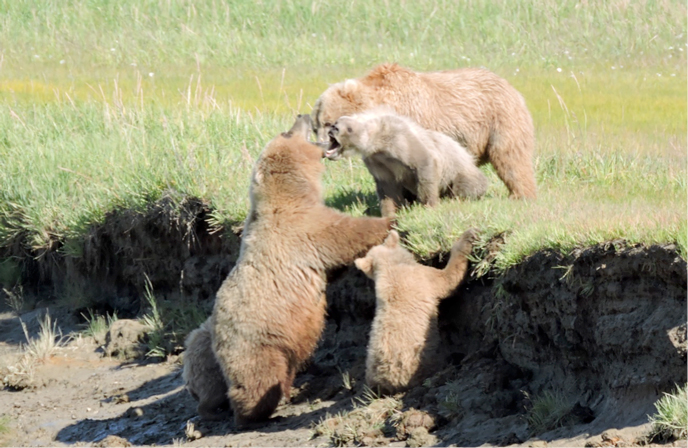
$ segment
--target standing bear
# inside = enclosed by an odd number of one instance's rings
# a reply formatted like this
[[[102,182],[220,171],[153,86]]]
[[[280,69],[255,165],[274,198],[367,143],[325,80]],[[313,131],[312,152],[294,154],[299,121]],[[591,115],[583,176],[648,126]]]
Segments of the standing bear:
[[[320,142],[325,142],[331,127],[341,116],[355,114],[382,105],[390,106],[399,114],[411,118],[425,128],[444,133],[463,145],[481,163],[491,163],[502,181],[506,184],[512,198],[536,198],[536,186],[533,167],[534,139],[534,128],[531,116],[522,95],[504,79],[485,69],[469,68],[432,72],[416,72],[395,64],[382,64],[362,78],[348,80],[331,85],[316,101],[312,113],[314,128]]]
[[[437,353],[439,348],[438,311],[439,301],[449,296],[458,286],[465,277],[468,264],[467,257],[471,252],[476,233],[470,229],[453,245],[447,266],[442,270],[418,264],[412,254],[399,245],[399,234],[395,231],[391,232],[382,245],[372,248],[365,257],[356,260],[354,265],[375,282],[376,309],[370,335],[366,363],[366,381],[369,386],[388,394],[399,392],[421,383],[431,370],[438,368]]]
[[[475,163],[473,156],[462,146],[444,134],[423,128],[412,120],[383,108],[349,116],[340,117],[331,127],[329,133],[331,144],[325,153],[326,157],[333,160],[356,153],[361,155],[366,166],[375,180],[377,193],[381,206],[382,216],[394,216],[395,208],[409,201],[418,201],[429,206],[437,205],[441,196],[460,197],[477,199],[486,192],[488,185],[487,179]]]
[[[250,191],[251,208],[245,223],[239,257],[235,266],[219,289],[211,318],[213,351],[229,386],[228,396],[238,425],[268,418],[276,408],[282,397],[290,398],[290,389],[296,373],[313,352],[324,327],[326,300],[326,271],[331,268],[353,263],[354,259],[384,240],[391,226],[388,218],[353,218],[325,206],[322,196],[321,177],[324,170],[321,148],[306,141],[311,128],[310,116],[299,116],[291,131],[278,136],[268,143],[260,155],[253,170]]]

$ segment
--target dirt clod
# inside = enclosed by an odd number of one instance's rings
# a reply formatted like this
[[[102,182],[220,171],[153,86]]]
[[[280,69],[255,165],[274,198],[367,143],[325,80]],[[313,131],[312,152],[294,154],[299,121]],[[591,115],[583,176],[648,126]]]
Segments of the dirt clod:
[[[148,329],[145,325],[135,320],[127,319],[121,319],[114,322],[107,333],[105,351],[108,356],[115,356],[124,360],[138,359],[144,356],[147,350],[143,340]]]
[[[433,430],[436,426],[434,418],[426,412],[421,411],[412,408],[407,411],[403,412],[397,428],[397,438],[400,440],[404,440],[410,437],[416,428],[424,428],[428,432]]]
[[[125,439],[121,437],[114,435],[109,435],[93,445],[99,447],[130,447],[133,445]]]

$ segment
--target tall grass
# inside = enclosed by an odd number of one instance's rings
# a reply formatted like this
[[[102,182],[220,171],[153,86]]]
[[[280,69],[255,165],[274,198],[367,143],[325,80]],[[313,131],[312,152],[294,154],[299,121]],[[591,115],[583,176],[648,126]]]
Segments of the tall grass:
[[[445,201],[435,209],[414,206],[401,212],[398,226],[407,232],[407,244],[422,257],[448,248],[466,227],[479,227],[488,235],[506,232],[506,243],[496,262],[503,269],[544,246],[561,249],[619,238],[641,242],[676,243],[686,255],[686,5],[679,1],[525,2],[403,0],[379,2],[268,1],[223,3],[218,1],[110,2],[79,0],[72,2],[0,0],[0,233],[0,248],[21,237],[34,249],[49,247],[54,240],[66,241],[62,251],[79,257],[81,236],[115,207],[140,209],[170,189],[207,199],[215,210],[213,221],[219,224],[243,221],[248,207],[248,185],[252,164],[267,140],[290,127],[296,112],[306,112],[328,83],[359,75],[375,63],[394,60],[421,70],[484,65],[510,80],[523,94],[533,115],[537,131],[536,170],[540,193],[537,202],[512,201],[491,168],[484,168],[492,183],[485,199],[473,202]],[[377,210],[373,182],[361,161],[326,162],[325,182],[326,203],[357,215]]]
[[[458,62],[468,65],[489,65],[517,60],[526,65],[563,67],[581,60],[591,65],[605,62],[633,67],[673,66],[677,47],[685,42],[686,7],[685,2],[644,0],[631,2],[620,0],[597,2],[534,0],[519,2],[423,0],[386,0],[381,2],[304,0],[263,0],[255,2],[224,2],[216,0],[158,2],[77,0],[72,2],[4,0],[0,4],[0,41],[6,43],[4,54],[7,65],[26,68],[32,64],[54,61],[72,69],[84,70],[86,64],[101,67],[124,67],[133,63],[149,72],[160,72],[171,65],[208,64],[221,67],[249,67],[261,70],[266,67],[301,66],[311,67],[364,66],[383,60],[395,60],[422,68],[455,66]]]

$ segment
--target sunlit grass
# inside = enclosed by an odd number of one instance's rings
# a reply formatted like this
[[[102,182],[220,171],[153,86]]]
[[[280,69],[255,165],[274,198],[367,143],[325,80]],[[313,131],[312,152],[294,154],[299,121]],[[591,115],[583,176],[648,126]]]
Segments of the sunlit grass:
[[[317,0],[264,0],[257,2],[219,2],[215,0],[155,2],[140,2],[133,0],[105,3],[94,0],[79,0],[70,2],[1,0],[0,7],[0,41],[5,43],[4,53],[5,65],[30,72],[31,64],[53,63],[78,73],[88,72],[92,67],[109,68],[136,66],[144,73],[159,73],[169,66],[209,65],[226,68],[237,67],[257,68],[291,66],[366,66],[382,60],[393,60],[421,68],[505,64],[516,60],[524,66],[561,67],[564,71],[573,64],[594,62],[627,67],[671,67],[685,65],[685,55],[678,50],[685,42],[686,4],[677,0],[661,1],[642,0],[631,2],[620,0],[597,2],[534,0],[520,2],[421,0],[417,1],[389,0],[382,2],[341,2]]]
[[[315,100],[329,84],[351,77],[362,76],[370,67],[341,71],[305,70],[292,67],[241,71],[191,66],[185,68],[175,67],[173,76],[167,71],[150,76],[134,68],[115,73],[103,72],[100,78],[92,75],[74,79],[60,70],[50,70],[46,80],[6,77],[0,81],[0,101],[15,107],[33,103],[112,102],[153,104],[161,107],[176,109],[207,102],[212,105],[229,105],[245,111],[279,114],[309,112]],[[572,133],[581,134],[593,127],[607,132],[622,131],[657,131],[685,134],[687,120],[685,71],[659,76],[652,70],[612,70],[608,68],[576,69],[560,73],[551,68],[544,69],[522,68],[517,73],[505,67],[489,67],[509,80],[525,97],[535,121],[540,127],[569,128]]]
[[[5,131],[0,144],[0,153],[7,162],[0,178],[6,187],[2,192],[0,238],[4,242],[27,229],[29,244],[35,248],[45,247],[54,239],[77,240],[77,244],[66,244],[65,249],[78,257],[78,239],[88,227],[101,221],[107,211],[120,207],[141,209],[170,189],[209,200],[215,209],[215,221],[228,223],[243,221],[248,207],[248,183],[253,162],[268,139],[291,126],[293,113],[247,112],[199,90],[172,108],[125,99],[120,90],[113,90],[99,101],[71,102],[63,99],[42,105],[5,105],[0,124]],[[563,249],[622,237],[635,242],[677,242],[685,252],[686,169],[685,134],[665,131],[664,110],[654,122],[642,122],[641,129],[626,129],[606,116],[590,114],[587,124],[574,121],[573,108],[587,109],[585,101],[568,109],[557,103],[550,123],[538,124],[538,144],[535,162],[540,194],[536,202],[510,201],[504,186],[489,166],[484,169],[492,181],[485,199],[471,202],[445,201],[436,209],[414,206],[401,212],[398,226],[407,232],[408,245],[422,257],[450,247],[452,240],[466,228],[476,226],[490,233],[510,232],[500,263],[505,267],[543,246]],[[376,207],[373,182],[360,160],[326,162],[325,193],[328,204],[358,215]],[[542,115],[541,102],[533,102],[534,116]],[[643,107],[638,101],[628,115]]]
[[[652,428],[650,434],[650,439],[655,442],[663,442],[680,439],[685,439],[688,434],[688,384],[681,386],[677,386],[673,393],[665,393],[663,397],[655,403],[656,413],[649,417],[652,424]]]
[[[507,79],[524,95],[535,122],[537,143],[535,162],[539,191],[537,202],[512,201],[491,168],[483,167],[492,182],[485,198],[472,202],[444,201],[434,210],[416,206],[401,211],[398,224],[406,233],[406,244],[423,257],[445,249],[468,227],[482,228],[484,237],[506,231],[506,243],[495,263],[502,270],[531,253],[545,247],[567,250],[575,246],[622,238],[635,242],[677,243],[686,254],[686,6],[680,2],[494,2],[394,1],[351,5],[340,2],[274,0],[227,5],[212,1],[141,3],[128,0],[109,5],[89,0],[32,3],[0,0],[0,111],[0,247],[20,239],[32,249],[42,249],[59,239],[65,254],[80,257],[80,238],[115,208],[142,209],[169,190],[204,198],[214,210],[212,220],[217,226],[243,221],[248,208],[248,187],[251,168],[262,147],[276,134],[289,128],[296,113],[309,112],[317,96],[331,83],[364,74],[374,64],[393,60],[421,71],[483,65]],[[360,160],[326,162],[325,193],[327,204],[357,215],[378,212],[372,179]]]

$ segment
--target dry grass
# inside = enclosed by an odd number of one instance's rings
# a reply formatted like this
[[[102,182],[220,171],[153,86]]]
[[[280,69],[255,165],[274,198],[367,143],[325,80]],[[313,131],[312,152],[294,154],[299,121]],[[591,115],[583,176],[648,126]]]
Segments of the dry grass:
[[[377,435],[383,433],[387,426],[392,427],[398,422],[401,412],[402,402],[394,397],[381,397],[366,386],[362,395],[355,400],[353,410],[333,416],[327,416],[318,423],[313,429],[313,437],[324,437],[334,446],[349,446],[362,443],[364,438]]]
[[[47,311],[43,318],[39,323],[40,327],[37,337],[33,338],[30,337],[25,323],[21,320],[21,325],[27,341],[22,347],[25,354],[30,358],[40,361],[46,360],[56,353],[58,350],[66,344],[68,338],[62,335],[62,331],[57,326],[57,322],[52,322],[50,315]]]
[[[38,365],[52,356],[65,346],[68,340],[57,326],[57,322],[52,322],[50,315],[48,311],[39,322],[39,331],[36,337],[30,337],[26,324],[20,320],[21,325],[25,335],[26,343],[21,345],[21,352],[16,359],[12,358],[10,362],[0,368],[0,382],[7,387],[18,390],[34,387],[35,372]]]

